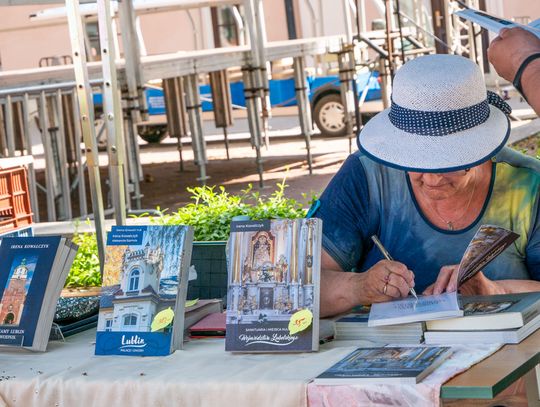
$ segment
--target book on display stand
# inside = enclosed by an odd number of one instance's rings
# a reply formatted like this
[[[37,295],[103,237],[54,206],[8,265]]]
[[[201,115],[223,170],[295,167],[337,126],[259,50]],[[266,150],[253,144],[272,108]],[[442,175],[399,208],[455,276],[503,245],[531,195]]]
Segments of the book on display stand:
[[[107,237],[106,255],[96,338],[95,355],[157,356],[167,355],[183,347],[185,309],[193,235],[193,228],[186,226],[113,226]]]
[[[40,237],[2,237],[0,248],[0,257],[2,261],[0,265],[0,346],[18,347],[36,351],[45,351],[48,343],[57,302],[74,259],[78,248],[69,238],[58,236],[44,236]]]
[[[254,221],[240,221],[232,222],[228,250],[228,287],[225,350],[235,352],[303,352],[319,350],[319,303],[322,220],[314,218],[310,219],[285,219]]]

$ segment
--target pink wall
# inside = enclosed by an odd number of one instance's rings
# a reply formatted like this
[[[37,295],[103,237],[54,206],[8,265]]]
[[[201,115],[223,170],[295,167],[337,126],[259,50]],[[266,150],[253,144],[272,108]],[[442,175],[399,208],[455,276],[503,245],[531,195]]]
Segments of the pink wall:
[[[186,11],[170,11],[158,13],[142,15],[140,18],[141,22],[141,27],[145,44],[149,55],[174,52],[182,50],[187,51],[196,49],[192,25]],[[199,15],[198,10],[192,10],[191,13],[196,24],[200,26]]]
[[[283,0],[265,0],[263,4],[266,25],[267,41],[280,41],[288,39],[288,32],[285,8]]]
[[[528,1],[502,0],[504,13],[503,17],[509,18],[524,17],[526,16],[533,20],[540,18],[540,1],[538,0]]]
[[[53,23],[43,22],[31,22],[28,17],[31,13],[50,7],[58,7],[62,4],[47,5],[40,4],[29,6],[0,6],[0,54],[3,70],[37,67],[41,57],[70,54],[71,50],[68,33],[67,22]],[[180,51],[189,51],[197,48],[195,42],[194,32],[186,11],[168,11],[141,15],[141,25],[148,54],[155,54]],[[288,36],[284,0],[263,0],[266,22],[267,40],[272,41],[286,40]],[[540,18],[540,0],[528,1],[500,0],[496,3],[502,6],[504,17],[529,16],[533,19]],[[212,32],[210,24],[210,13],[192,8],[191,13],[198,29],[197,38],[199,49],[212,43]],[[323,0],[323,6],[326,11],[324,21],[326,35],[337,30],[341,32],[344,18],[336,11],[337,4],[342,5],[336,0]],[[296,0],[295,3],[298,37],[311,36],[312,27],[308,18],[299,15],[305,0]],[[366,11],[369,30],[371,19],[380,18],[371,1],[366,1]],[[302,21],[308,26],[302,27]]]
[[[37,24],[30,22],[28,16],[39,7],[33,6],[1,6],[0,11],[0,53],[3,70],[38,67],[39,59],[48,56],[71,54],[68,30],[67,25],[59,24],[49,25]],[[39,9],[47,8],[47,5],[40,5]]]

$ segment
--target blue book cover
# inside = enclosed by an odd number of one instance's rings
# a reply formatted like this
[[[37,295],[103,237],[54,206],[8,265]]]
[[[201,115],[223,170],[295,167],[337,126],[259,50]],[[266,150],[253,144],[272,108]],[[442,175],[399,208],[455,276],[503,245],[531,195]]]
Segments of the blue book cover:
[[[113,226],[107,238],[106,254],[95,350],[96,355],[160,356],[167,355],[182,345],[183,333],[184,309],[187,290],[188,270],[191,256],[192,228],[185,226]]]
[[[49,237],[3,237],[0,247],[0,302],[0,345],[33,347],[36,330],[42,311],[42,306],[47,290],[50,290],[49,279],[62,238],[57,236]]]
[[[228,251],[228,286],[226,332],[226,350],[236,352],[297,352],[318,350],[319,340],[319,298],[321,243],[321,219],[294,219],[232,222]]]
[[[358,348],[315,378],[313,383],[329,385],[372,383],[390,383],[415,384],[419,382],[451,355],[451,348],[447,347],[376,347],[372,348]]]

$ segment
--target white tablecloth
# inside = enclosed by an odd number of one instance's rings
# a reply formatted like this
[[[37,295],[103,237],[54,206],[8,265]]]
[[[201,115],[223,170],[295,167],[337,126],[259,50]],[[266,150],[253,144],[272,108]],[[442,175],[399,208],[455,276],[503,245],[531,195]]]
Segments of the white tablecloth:
[[[93,356],[95,331],[91,330],[69,338],[65,343],[58,342],[50,343],[47,353],[31,353],[26,351],[0,350],[0,406],[32,407],[37,406],[71,407],[76,406],[146,406],[150,407],[167,406],[258,406],[306,406],[308,402],[308,384],[311,379],[352,351],[354,346],[339,346],[339,342],[323,345],[321,351],[315,353],[293,354],[232,354],[224,351],[224,341],[219,339],[208,339],[188,342],[184,349],[166,357]],[[310,386],[309,400],[312,405],[325,405],[325,398],[336,405],[332,394],[338,387]],[[429,388],[433,397],[438,398],[438,386],[445,381],[443,376],[431,380],[438,370],[419,386]],[[494,351],[496,347],[492,347],[468,356],[470,364],[483,358]],[[414,394],[425,394],[412,389]],[[366,346],[366,342],[355,345]]]

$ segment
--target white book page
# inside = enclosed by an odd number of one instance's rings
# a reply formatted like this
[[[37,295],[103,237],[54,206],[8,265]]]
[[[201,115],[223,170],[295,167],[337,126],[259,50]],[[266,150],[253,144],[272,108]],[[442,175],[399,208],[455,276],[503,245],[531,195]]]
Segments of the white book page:
[[[485,12],[473,9],[466,9],[455,12],[456,15],[473,22],[488,30],[498,34],[503,28],[520,27],[531,32],[540,38],[540,31],[539,27],[540,25],[538,19],[529,25],[524,25],[516,23],[510,20],[497,17],[489,14]]]
[[[411,296],[404,299],[380,303],[376,303],[372,305],[367,326],[378,326],[398,324],[423,321],[446,318],[463,315],[463,311],[460,308],[456,291],[437,295],[421,296],[417,299]]]

